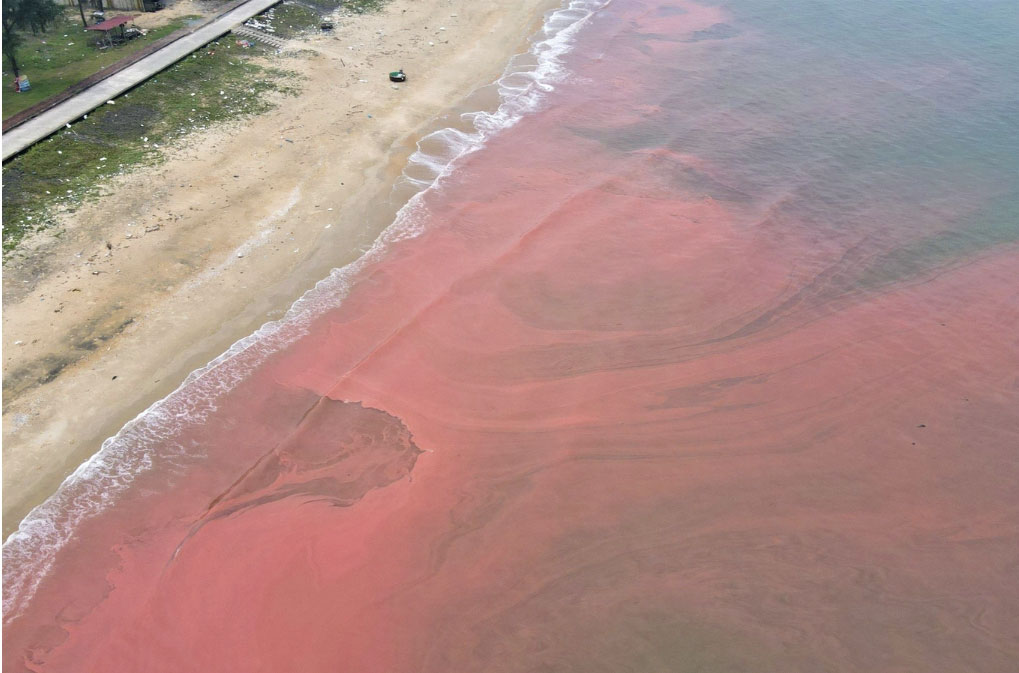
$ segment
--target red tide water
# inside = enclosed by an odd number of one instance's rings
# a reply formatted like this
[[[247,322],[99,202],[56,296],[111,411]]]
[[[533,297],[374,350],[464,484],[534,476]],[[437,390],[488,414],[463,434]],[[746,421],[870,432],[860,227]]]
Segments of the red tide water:
[[[841,241],[818,242],[809,227],[775,223],[759,205],[711,199],[675,176],[722,183],[728,173],[706,159],[662,149],[616,154],[568,126],[598,122],[621,128],[633,110],[589,110],[577,90],[567,88],[558,104],[499,136],[428,197],[424,234],[398,243],[362,271],[342,306],[316,319],[302,340],[275,355],[223,398],[201,427],[187,429],[171,443],[202,448],[205,458],[169,478],[160,472],[141,473],[122,502],[83,524],[25,610],[5,624],[4,663],[7,670],[62,671],[622,671],[1008,670],[1015,659],[1017,491],[1015,473],[1019,311],[1014,284],[1018,250],[1005,246],[894,284],[852,285]],[[715,11],[684,5],[691,12],[667,16],[670,30],[700,30],[719,22]]]

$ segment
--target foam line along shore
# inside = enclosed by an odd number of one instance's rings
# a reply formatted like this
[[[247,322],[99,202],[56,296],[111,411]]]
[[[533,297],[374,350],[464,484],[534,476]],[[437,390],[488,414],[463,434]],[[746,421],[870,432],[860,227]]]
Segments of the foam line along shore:
[[[390,191],[417,139],[434,130],[451,109],[495,109],[498,101],[485,99],[483,107],[461,108],[472,91],[498,79],[511,55],[526,50],[546,11],[560,7],[556,0],[526,0],[522,3],[414,2],[391,0],[379,11],[338,20],[334,32],[306,38],[302,50],[278,57],[301,96],[282,100],[274,111],[237,125],[195,131],[159,165],[117,177],[108,187],[110,196],[75,204],[54,230],[36,234],[4,267],[4,537],[107,439],[156,401],[172,393],[182,380],[268,321],[279,319],[295,300],[333,269],[351,262],[369,248],[411,192],[395,194]],[[395,90],[385,76],[389,62],[408,68],[414,81]]]
[[[282,319],[266,324],[190,376],[170,395],[154,404],[103,443],[101,449],[64,481],[57,493],[31,512],[4,544],[4,556],[10,570],[5,575],[5,616],[17,613],[17,602],[30,598],[33,585],[44,577],[53,557],[83,521],[117,502],[117,497],[138,474],[153,468],[152,447],[170,442],[173,452],[184,457],[188,449],[171,441],[189,427],[205,423],[219,396],[227,393],[270,356],[304,335],[307,323],[344,300],[352,279],[367,265],[377,260],[393,242],[417,235],[423,218],[420,192],[398,211],[396,219],[358,260],[331,273],[296,302]],[[551,12],[528,54],[533,58],[527,65],[515,59],[495,84],[501,104],[492,112],[463,113],[474,129],[470,134],[457,130],[439,129],[426,135],[408,161],[411,170],[418,165],[432,166],[435,174],[426,183],[414,178],[423,190],[437,186],[455,167],[460,158],[483,147],[488,138],[516,123],[522,116],[536,109],[555,83],[567,75],[560,58],[569,49],[571,38],[593,11],[605,3],[578,0]],[[423,147],[438,144],[444,149],[432,156]],[[512,87],[502,83],[512,78]]]

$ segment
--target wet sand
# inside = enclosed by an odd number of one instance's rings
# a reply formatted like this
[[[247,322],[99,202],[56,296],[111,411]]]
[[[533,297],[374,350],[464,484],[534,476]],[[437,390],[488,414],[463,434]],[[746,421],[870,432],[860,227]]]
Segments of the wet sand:
[[[65,216],[59,236],[45,235],[27,243],[25,256],[4,264],[3,520],[5,537],[108,437],[143,410],[175,389],[188,373],[199,368],[268,320],[280,317],[287,306],[333,268],[359,257],[402,204],[391,198],[391,188],[417,138],[473,90],[498,78],[510,56],[525,49],[544,12],[558,4],[544,0],[520,3],[412,2],[393,1],[381,12],[341,20],[333,34],[313,36],[301,44],[306,52],[274,64],[296,70],[301,96],[281,100],[277,111],[237,125],[189,137],[166,164],[127,175],[110,186],[110,195]],[[394,63],[411,73],[412,81],[395,91],[385,76]]]

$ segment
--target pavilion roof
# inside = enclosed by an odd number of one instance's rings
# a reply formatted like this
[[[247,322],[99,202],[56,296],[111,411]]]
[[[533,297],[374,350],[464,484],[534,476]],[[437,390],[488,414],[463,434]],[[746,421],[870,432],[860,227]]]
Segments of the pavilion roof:
[[[129,15],[120,15],[87,27],[86,30],[107,31],[132,21],[134,17]]]

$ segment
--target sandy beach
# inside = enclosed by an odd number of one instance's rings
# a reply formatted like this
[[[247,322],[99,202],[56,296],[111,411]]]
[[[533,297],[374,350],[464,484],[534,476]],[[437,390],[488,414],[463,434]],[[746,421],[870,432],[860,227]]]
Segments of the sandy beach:
[[[356,259],[391,219],[400,202],[391,198],[392,187],[417,139],[473,91],[498,77],[510,56],[523,50],[545,11],[559,4],[548,0],[472,4],[463,0],[393,1],[380,13],[339,20],[334,33],[308,36],[281,64],[301,77],[301,95],[286,99],[270,114],[185,138],[162,165],[137,171],[108,186],[108,195],[64,217],[62,228],[26,242],[27,255],[4,266],[3,520],[5,537],[79,465],[126,422],[177,387],[185,376],[267,321],[280,317],[290,304],[332,268]],[[393,88],[385,74],[398,67],[410,75],[407,84]]]

